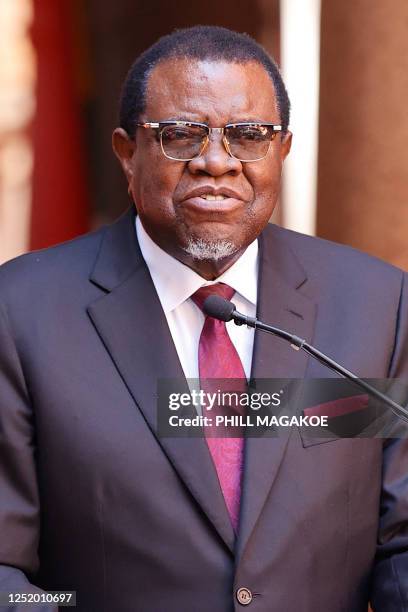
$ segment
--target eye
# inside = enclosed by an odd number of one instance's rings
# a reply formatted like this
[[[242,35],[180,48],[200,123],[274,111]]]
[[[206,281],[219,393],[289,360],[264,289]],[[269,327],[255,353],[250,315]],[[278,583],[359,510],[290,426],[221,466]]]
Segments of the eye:
[[[182,141],[187,139],[191,139],[193,135],[189,128],[185,127],[173,126],[175,127],[168,127],[163,130],[162,135],[163,139],[167,141]]]
[[[232,137],[238,139],[250,141],[254,141],[265,140],[265,138],[268,138],[268,128],[264,126],[237,126],[236,128],[232,128]]]

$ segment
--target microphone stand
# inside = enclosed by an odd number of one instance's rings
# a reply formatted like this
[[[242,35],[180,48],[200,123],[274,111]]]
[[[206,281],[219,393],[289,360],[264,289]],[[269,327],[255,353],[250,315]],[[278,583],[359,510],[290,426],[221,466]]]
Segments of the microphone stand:
[[[360,378],[352,372],[348,370],[301,338],[288,332],[267,324],[255,318],[247,316],[237,311],[234,304],[230,303],[234,308],[229,318],[234,320],[234,323],[239,326],[246,325],[276,336],[290,343],[294,350],[303,350],[303,351],[341,376],[349,380],[355,385],[369,393],[371,396],[385,403],[400,418],[408,424],[408,410],[374,387]]]

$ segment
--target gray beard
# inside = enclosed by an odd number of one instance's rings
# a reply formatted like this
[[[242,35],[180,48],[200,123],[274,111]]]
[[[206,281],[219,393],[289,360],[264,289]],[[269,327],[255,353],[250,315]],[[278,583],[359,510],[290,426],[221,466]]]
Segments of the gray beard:
[[[214,241],[208,241],[201,239],[189,238],[188,245],[184,247],[184,251],[197,260],[209,260],[216,261],[231,256],[237,251],[237,247],[231,242],[226,240]]]

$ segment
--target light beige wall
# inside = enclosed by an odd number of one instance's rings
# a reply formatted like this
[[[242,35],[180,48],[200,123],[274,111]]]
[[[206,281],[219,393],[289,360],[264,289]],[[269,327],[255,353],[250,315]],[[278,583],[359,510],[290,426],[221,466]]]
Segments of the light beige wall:
[[[354,246],[408,269],[408,4],[407,0],[354,0],[350,2],[322,0],[320,125],[317,235]]]
[[[0,264],[7,260],[24,252],[28,247],[29,227],[31,207],[31,188],[33,157],[32,143],[29,131],[35,108],[35,91],[36,69],[35,53],[28,33],[33,19],[33,0],[0,0],[0,177]]]

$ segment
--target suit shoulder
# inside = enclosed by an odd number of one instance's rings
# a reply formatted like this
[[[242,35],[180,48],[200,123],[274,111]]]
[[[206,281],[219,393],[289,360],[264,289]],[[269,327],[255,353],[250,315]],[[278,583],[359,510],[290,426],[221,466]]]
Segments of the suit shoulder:
[[[398,268],[376,257],[349,246],[333,242],[322,238],[311,236],[276,226],[271,226],[268,230],[271,239],[283,241],[292,251],[309,276],[326,274],[334,275],[340,279],[346,276],[349,280],[354,279],[365,279],[370,281],[387,279],[391,282],[401,283],[404,272]]]
[[[14,294],[38,292],[44,284],[48,289],[54,282],[57,286],[63,279],[68,280],[78,279],[89,275],[97,253],[100,247],[102,239],[107,228],[105,226],[100,229],[68,241],[43,249],[30,252],[8,261],[0,266],[0,296],[2,300],[8,297],[12,298]]]

